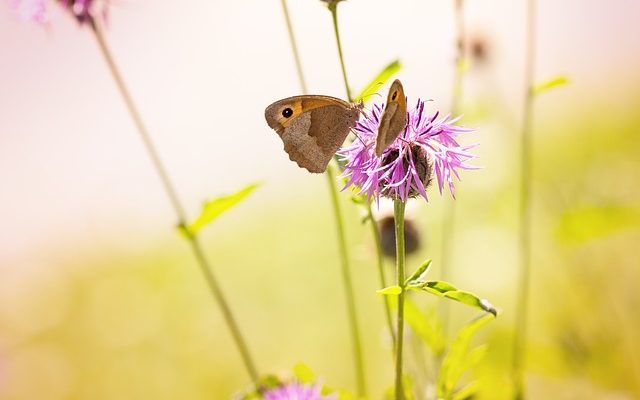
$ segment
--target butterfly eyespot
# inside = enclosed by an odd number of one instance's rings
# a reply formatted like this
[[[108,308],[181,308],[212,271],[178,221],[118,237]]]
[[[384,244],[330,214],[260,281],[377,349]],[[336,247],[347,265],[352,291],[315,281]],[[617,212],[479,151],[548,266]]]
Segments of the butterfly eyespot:
[[[285,108],[282,112],[282,116],[286,118],[288,118],[292,116],[293,114],[293,110],[290,108]]]
[[[395,101],[397,97],[397,92],[394,92],[392,96],[392,100],[393,100]]]

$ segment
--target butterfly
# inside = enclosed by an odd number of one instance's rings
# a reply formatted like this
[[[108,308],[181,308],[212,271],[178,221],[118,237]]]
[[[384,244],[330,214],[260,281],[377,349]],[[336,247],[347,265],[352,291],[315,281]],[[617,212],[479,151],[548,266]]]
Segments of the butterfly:
[[[407,110],[406,99],[402,84],[397,78],[392,84],[389,91],[386,104],[380,119],[376,141],[375,151],[377,156],[381,156],[384,150],[396,140],[396,139],[405,128],[407,123]]]
[[[335,97],[320,95],[302,95],[287,98],[274,102],[265,109],[265,118],[269,126],[277,132],[284,144],[284,149],[288,154],[290,159],[313,174],[325,172],[333,156],[343,143],[350,132],[356,125],[364,106],[362,102],[350,103]],[[406,125],[406,101],[401,82],[397,80],[392,83],[385,109],[382,115],[376,143],[376,154],[380,156],[383,150],[394,141]]]
[[[313,174],[325,172],[332,157],[343,143],[351,130],[355,126],[363,108],[363,103],[350,103],[335,97],[319,95],[302,95],[287,98],[274,102],[265,109],[265,118],[268,125],[278,133],[284,144],[284,149],[288,154],[290,159]]]

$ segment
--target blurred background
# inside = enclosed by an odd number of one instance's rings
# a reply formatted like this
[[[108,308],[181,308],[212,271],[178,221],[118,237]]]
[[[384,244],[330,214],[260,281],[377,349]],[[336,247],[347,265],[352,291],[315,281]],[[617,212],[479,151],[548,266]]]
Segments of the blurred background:
[[[227,328],[186,243],[176,233],[174,215],[91,33],[55,7],[46,26],[23,22],[4,1],[0,7],[0,399],[225,399],[250,384]],[[264,123],[263,107],[278,99],[300,93],[280,4],[277,0],[209,1],[192,2],[121,0],[111,2],[106,37],[192,218],[196,216],[204,199],[231,192],[254,180],[264,184],[256,193],[203,232],[203,243],[262,372],[287,373],[296,362],[306,362],[330,386],[353,388],[352,360],[333,223],[325,177],[308,174],[288,160],[279,137]],[[637,247],[640,242],[640,38],[638,0],[538,2],[537,81],[563,73],[571,84],[544,93],[535,100],[533,273],[527,378],[530,399],[640,399],[640,298],[636,292],[640,277]],[[464,140],[478,143],[479,170],[464,173],[457,194],[452,282],[489,299],[503,311],[476,339],[490,343],[488,358],[474,374],[482,380],[481,399],[509,399],[509,375],[516,295],[519,134],[524,84],[524,1],[465,1],[469,67],[464,79],[462,106],[465,124],[479,129]],[[455,56],[453,1],[396,0],[348,0],[338,7],[348,77],[355,93],[396,57],[405,66],[400,73],[409,100],[434,99],[427,106],[446,113],[450,109]],[[380,393],[393,382],[370,231],[360,223],[360,210],[342,195],[365,349],[367,378],[372,393]],[[310,91],[345,98],[329,12],[320,1],[288,1]],[[429,204],[417,200],[409,209],[422,238],[420,250],[409,257],[409,270],[427,258],[434,258],[433,277],[438,277],[443,206],[453,199],[432,189]],[[454,329],[476,314],[459,304],[452,304]],[[439,299],[424,299],[424,308],[435,307]]]

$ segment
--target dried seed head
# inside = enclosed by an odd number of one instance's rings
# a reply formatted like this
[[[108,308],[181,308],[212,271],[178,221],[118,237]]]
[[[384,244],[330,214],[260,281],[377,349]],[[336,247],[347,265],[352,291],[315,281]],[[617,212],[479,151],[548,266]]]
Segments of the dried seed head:
[[[393,215],[382,218],[379,222],[379,226],[381,241],[381,246],[383,254],[394,259],[396,254],[395,249],[395,228]],[[416,252],[420,248],[421,236],[417,227],[413,220],[405,216],[404,226],[405,242],[405,253],[408,255]]]

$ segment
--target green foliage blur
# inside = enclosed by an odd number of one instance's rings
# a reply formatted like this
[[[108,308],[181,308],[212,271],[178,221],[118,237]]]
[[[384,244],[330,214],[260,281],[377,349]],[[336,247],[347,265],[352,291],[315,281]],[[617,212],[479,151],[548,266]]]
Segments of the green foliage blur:
[[[248,388],[249,382],[223,321],[188,250],[177,234],[141,248],[121,248],[105,242],[90,250],[61,249],[53,271],[13,291],[0,292],[0,325],[6,345],[0,354],[2,399],[225,399]],[[528,389],[531,399],[632,399],[640,396],[639,295],[640,272],[636,248],[640,242],[640,157],[640,117],[633,104],[584,104],[569,116],[541,116],[535,130],[534,235],[534,266],[528,360]],[[304,361],[330,387],[353,388],[350,347],[328,197],[320,180],[311,180],[307,188],[285,196],[261,189],[204,231],[203,242],[263,373],[290,374],[291,366]],[[471,342],[488,346],[484,359],[464,381],[479,380],[479,399],[507,399],[514,303],[516,170],[495,183],[481,171],[466,175],[467,183],[458,196],[456,284],[487,297],[502,311],[500,317],[483,328]],[[343,195],[343,202],[353,260],[370,392],[382,394],[392,381],[390,341],[386,334],[371,239],[355,205]],[[410,214],[426,238],[418,254],[409,257],[409,268],[416,269],[427,257],[434,260],[431,274],[438,275],[440,212],[443,202],[434,195],[430,204],[421,204]],[[418,336],[426,334],[418,329],[408,343],[408,368],[416,377],[414,385],[435,380],[434,355]],[[483,131],[483,143],[498,143],[506,165],[513,164],[517,138],[504,128]],[[454,332],[478,314],[457,302],[452,305]],[[442,299],[427,295],[412,298],[422,312],[435,312]],[[416,389],[425,394],[442,388],[426,387]],[[492,157],[484,154],[483,163],[491,163]]]

